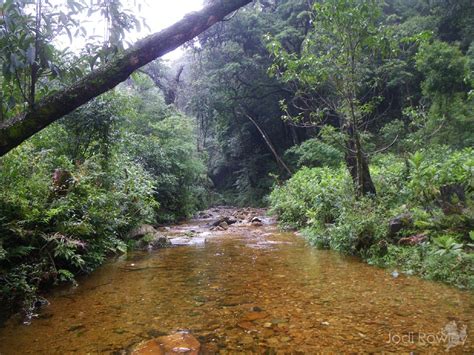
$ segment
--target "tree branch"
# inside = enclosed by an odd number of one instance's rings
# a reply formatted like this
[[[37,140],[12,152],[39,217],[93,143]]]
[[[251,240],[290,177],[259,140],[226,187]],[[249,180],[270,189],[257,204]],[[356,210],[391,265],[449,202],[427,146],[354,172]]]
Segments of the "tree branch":
[[[5,154],[33,135],[92,99],[113,88],[128,78],[131,73],[159,57],[175,49],[195,37],[233,12],[245,5],[249,4],[253,0],[221,0],[205,7],[202,11],[191,13],[173,25],[138,42],[114,59],[98,69],[93,71],[71,86],[45,98],[35,104],[23,114],[4,122],[0,123],[0,156]]]

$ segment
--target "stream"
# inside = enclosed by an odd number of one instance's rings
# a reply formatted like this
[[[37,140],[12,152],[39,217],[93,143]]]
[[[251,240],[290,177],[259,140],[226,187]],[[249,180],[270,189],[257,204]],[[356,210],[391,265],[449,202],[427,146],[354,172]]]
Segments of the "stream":
[[[309,354],[322,351],[367,352],[442,352],[448,350],[460,353],[474,353],[474,298],[472,293],[405,275],[393,277],[391,271],[372,267],[355,258],[309,247],[304,239],[293,233],[279,231],[274,221],[268,218],[261,218],[264,226],[256,226],[244,221],[232,225],[226,230],[210,230],[208,224],[216,215],[227,211],[214,210],[214,214],[169,228],[166,232],[172,236],[195,233],[201,242],[149,252],[133,252],[109,262],[90,275],[79,279],[77,287],[69,286],[56,289],[45,296],[51,302],[29,326],[22,325],[13,317],[0,331],[0,354],[129,353],[140,342],[182,331],[190,334],[200,342],[200,353],[292,353]],[[176,352],[186,353],[186,348],[175,348]]]

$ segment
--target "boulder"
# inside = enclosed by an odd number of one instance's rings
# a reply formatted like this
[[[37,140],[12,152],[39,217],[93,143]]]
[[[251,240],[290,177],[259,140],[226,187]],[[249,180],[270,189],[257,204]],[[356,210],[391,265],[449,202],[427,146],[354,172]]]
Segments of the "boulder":
[[[131,230],[128,234],[128,238],[136,240],[146,235],[154,235],[158,232],[153,226],[146,224],[145,224]]]
[[[229,216],[231,217],[227,217],[226,223],[229,225],[230,225],[234,224],[238,222],[237,218],[233,217],[235,216]]]
[[[170,240],[165,236],[158,234],[160,233],[155,233],[154,235],[148,234],[147,234],[143,237],[137,242],[137,248],[143,250],[153,250],[170,247],[171,245]]]
[[[165,236],[160,235],[156,235],[154,239],[149,243],[148,249],[152,249],[152,250],[170,247],[171,245],[170,239]]]
[[[397,216],[390,220],[389,225],[389,236],[392,237],[396,236],[396,234],[404,228],[409,227],[412,225],[413,221],[413,217],[408,213],[404,213],[402,214]]]
[[[237,223],[238,220],[233,216],[222,216],[210,224],[211,227],[215,227],[219,226],[223,223],[225,222],[228,226],[229,225]]]

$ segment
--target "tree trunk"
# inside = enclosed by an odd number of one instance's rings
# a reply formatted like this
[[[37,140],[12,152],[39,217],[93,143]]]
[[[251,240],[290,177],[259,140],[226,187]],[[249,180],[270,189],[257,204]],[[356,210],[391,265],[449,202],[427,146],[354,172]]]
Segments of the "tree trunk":
[[[345,157],[346,165],[352,178],[356,190],[357,196],[376,195],[376,190],[371,177],[367,157],[363,151],[361,144],[359,135],[354,130],[352,126],[349,126],[346,130],[347,137]]]
[[[252,1],[253,0],[221,0],[206,6],[203,10],[191,13],[173,25],[138,42],[111,61],[98,69],[92,72],[71,86],[47,97],[36,103],[23,114],[4,122],[0,122],[0,156],[5,154],[33,135],[90,100],[111,89],[128,78],[131,73],[159,57],[175,49],[186,42],[192,39],[216,23],[222,20],[229,14]]]

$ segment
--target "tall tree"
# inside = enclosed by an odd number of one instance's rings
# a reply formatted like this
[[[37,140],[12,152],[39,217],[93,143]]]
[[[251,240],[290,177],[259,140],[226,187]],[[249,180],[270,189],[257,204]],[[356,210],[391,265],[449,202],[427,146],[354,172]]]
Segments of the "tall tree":
[[[297,110],[290,111],[288,102],[282,104],[288,119],[302,125],[320,125],[329,124],[339,126],[345,137],[344,145],[346,165],[353,179],[356,190],[359,195],[376,194],[370,173],[367,155],[363,148],[361,135],[369,119],[373,120],[374,109],[380,98],[377,94],[377,83],[373,78],[378,66],[382,64],[387,52],[388,39],[378,25],[381,13],[381,2],[376,0],[328,0],[323,3],[314,5],[314,29],[307,36],[301,53],[286,50],[280,41],[270,41],[269,48],[275,57],[271,72],[287,84],[292,84],[296,93],[290,102]]]

